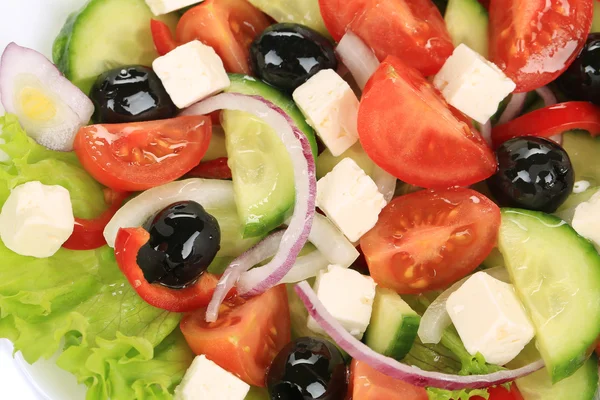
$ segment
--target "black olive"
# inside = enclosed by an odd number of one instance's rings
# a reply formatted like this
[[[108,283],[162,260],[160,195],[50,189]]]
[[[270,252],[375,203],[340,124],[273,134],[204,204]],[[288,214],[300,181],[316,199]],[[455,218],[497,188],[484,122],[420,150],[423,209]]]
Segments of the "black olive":
[[[579,100],[590,101],[600,105],[600,33],[592,33],[588,37],[584,46],[577,58],[561,76],[556,81],[560,89],[570,98],[574,100]]]
[[[127,66],[107,71],[98,77],[90,92],[90,97],[94,104],[95,108],[93,119],[95,123],[124,123],[157,120],[170,118],[175,116],[177,110],[157,75],[149,68],[141,66]]]
[[[346,367],[342,355],[336,346],[324,339],[319,338],[303,337],[295,340],[286,345],[275,358],[269,369],[267,377],[267,385],[271,400],[339,400],[344,398],[347,389],[346,376]]]
[[[510,206],[551,213],[555,211],[566,199],[572,192],[574,184],[574,171],[569,157],[563,148],[554,142],[543,138],[535,137],[519,137],[510,140],[501,145],[496,151],[499,167],[498,172],[487,181],[489,189],[502,206]]]
[[[255,39],[250,48],[251,60],[254,72],[262,80],[289,93],[293,91],[322,69],[337,69],[337,61],[332,44],[324,37],[312,29],[302,25],[290,23],[279,23],[271,26]]]
[[[194,283],[206,270],[215,257],[220,248],[221,232],[217,220],[211,215],[198,203],[191,201],[186,201],[173,204],[165,208],[148,221],[144,227],[150,233],[150,239],[138,252],[137,261],[144,274],[145,279],[151,283],[158,283],[174,289],[180,289]]]

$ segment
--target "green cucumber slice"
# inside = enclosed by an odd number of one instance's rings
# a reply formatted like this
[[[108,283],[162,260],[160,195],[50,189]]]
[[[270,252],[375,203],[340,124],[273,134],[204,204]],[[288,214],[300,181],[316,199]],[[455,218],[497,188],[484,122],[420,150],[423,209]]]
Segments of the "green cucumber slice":
[[[217,209],[207,209],[207,212],[214,216],[218,221],[221,232],[221,238],[220,249],[216,257],[237,257],[257,243],[262,237],[244,238],[243,235],[243,227],[240,222],[235,208],[219,208]]]
[[[444,17],[448,31],[455,46],[463,43],[484,57],[488,57],[488,30],[489,20],[487,10],[476,0],[449,0]]]
[[[301,24],[312,28],[326,37],[330,37],[329,33],[322,18],[318,0],[249,0],[249,2],[278,22],[289,22]]]
[[[110,69],[126,65],[140,65],[151,66],[152,62],[158,55],[155,49],[150,29],[151,18],[162,20],[174,30],[178,17],[170,14],[158,17],[153,15],[144,0],[91,0],[79,11],[70,16],[53,44],[53,60],[62,73],[85,93],[88,93],[97,76]]]
[[[421,317],[393,290],[378,287],[376,293],[371,319],[367,330],[365,334],[365,343],[372,349],[379,353],[397,360],[401,360],[408,354],[416,339]]]
[[[259,118],[239,111],[224,111],[222,115],[222,125],[225,132],[227,151],[229,159],[228,163],[232,171],[236,205],[239,217],[244,227],[243,236],[248,237],[262,236],[282,224],[291,213],[294,205],[295,192],[293,168],[287,150],[275,132]],[[272,102],[288,114],[307,137],[315,154],[317,150],[314,132],[306,123],[303,116],[290,98],[273,88],[253,78],[240,75],[231,75],[231,85],[226,91],[250,95],[259,95]]]
[[[600,140],[591,136],[587,131],[568,131],[563,134],[563,147],[569,156],[575,172],[575,181],[579,181],[584,180],[590,182],[590,186],[600,186],[600,164],[597,162],[600,155]]]
[[[360,168],[364,170],[367,175],[371,176],[375,165],[366,153],[359,142],[358,142],[351,147],[339,156],[337,157],[333,156],[329,149],[327,149],[318,156],[316,162],[316,169],[317,179],[320,179],[333,170],[335,166],[345,158],[350,158],[355,161]]]
[[[506,266],[517,293],[529,315],[535,328],[537,346],[545,363],[552,382],[556,383],[574,374],[585,362],[600,332],[600,256],[592,244],[580,236],[565,222],[555,217],[543,213],[516,209],[503,209],[498,247],[504,258]]]

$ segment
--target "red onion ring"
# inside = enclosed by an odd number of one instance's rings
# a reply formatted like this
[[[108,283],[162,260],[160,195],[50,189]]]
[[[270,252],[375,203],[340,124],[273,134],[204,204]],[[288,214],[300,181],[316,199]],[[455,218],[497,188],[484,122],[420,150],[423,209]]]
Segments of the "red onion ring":
[[[505,109],[501,115],[497,123],[499,125],[506,123],[512,120],[521,114],[525,105],[527,93],[513,93],[511,98]]]
[[[487,144],[491,147],[492,147],[492,125],[490,120],[484,124],[480,126],[480,132],[483,138]]]
[[[262,242],[239,258],[227,268],[216,289],[208,309],[206,318],[208,322],[216,321],[220,304],[230,289],[238,282],[238,293],[248,297],[261,294],[279,283],[293,266],[300,251],[307,241],[311,229],[315,211],[316,183],[316,171],[314,159],[308,140],[284,111],[261,97],[249,96],[231,93],[218,95],[191,106],[182,113],[186,115],[200,114],[205,115],[217,110],[234,110],[247,112],[261,118],[277,132],[289,153],[294,170],[296,195],[294,211],[288,227],[282,235],[279,246],[273,258],[268,264],[247,272],[255,264],[249,264],[260,258],[254,252],[260,255],[262,249],[268,246]]]
[[[524,367],[513,370],[504,370],[485,375],[476,375],[464,376],[435,372],[425,371],[413,366],[406,365],[376,352],[355,338],[342,327],[325,308],[307,282],[303,281],[295,286],[295,290],[307,309],[309,313],[333,340],[352,357],[368,364],[376,370],[394,379],[402,380],[413,385],[424,387],[433,387],[451,390],[458,390],[472,388],[483,388],[509,382],[532,373],[544,367],[543,361],[539,360]]]
[[[380,63],[372,49],[367,46],[359,37],[350,31],[346,31],[345,35],[341,39],[335,51],[343,63],[348,69],[354,78],[361,90],[365,87],[366,83],[378,67]]]
[[[552,91],[551,89],[546,86],[545,86],[535,90],[538,95],[542,98],[546,107],[554,105],[558,102],[556,97]]]

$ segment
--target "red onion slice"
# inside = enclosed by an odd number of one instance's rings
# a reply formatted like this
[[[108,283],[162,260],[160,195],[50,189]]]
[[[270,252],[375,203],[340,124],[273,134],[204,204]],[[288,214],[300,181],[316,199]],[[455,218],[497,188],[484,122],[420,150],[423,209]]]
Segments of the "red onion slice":
[[[218,285],[207,311],[206,318],[208,322],[216,321],[220,304],[231,288],[238,282],[238,293],[248,297],[260,294],[274,286],[282,279],[293,266],[298,255],[308,239],[315,212],[316,182],[316,173],[314,159],[308,140],[285,112],[264,98],[231,93],[215,96],[190,107],[183,112],[184,115],[199,114],[204,115],[219,110],[236,110],[250,113],[264,120],[279,135],[289,154],[293,165],[296,195],[294,211],[288,227],[283,234],[277,252],[269,263],[261,267],[248,271],[255,263],[251,264],[257,257],[253,254],[263,248],[261,243],[240,257],[229,266]]]
[[[94,106],[88,97],[62,75],[50,61],[41,54],[33,50],[10,43],[6,48],[0,61],[0,97],[6,112],[16,114],[21,124],[28,134],[42,145],[50,149],[62,151],[71,151],[74,138],[79,129],[88,123],[94,111]],[[28,116],[27,106],[32,113],[36,108],[38,113],[34,119]]]
[[[511,98],[505,109],[501,115],[499,119],[497,124],[500,125],[508,122],[520,115],[524,108],[526,99],[527,93],[513,93]]]
[[[309,313],[333,340],[352,357],[368,364],[378,371],[394,379],[399,379],[414,385],[424,387],[433,387],[451,390],[458,390],[470,388],[483,388],[508,382],[532,373],[542,368],[544,364],[541,359],[524,367],[512,370],[504,370],[485,375],[474,375],[466,376],[454,375],[437,372],[424,371],[416,367],[403,364],[391,358],[379,354],[355,338],[340,325],[325,308],[308,283],[304,281],[295,286],[295,290],[307,309]]]
[[[483,138],[490,147],[492,147],[492,125],[490,120],[484,124],[480,126],[480,132]]]
[[[378,67],[380,63],[372,49],[367,46],[359,37],[350,31],[347,31],[340,41],[336,49],[336,52],[342,62],[348,69],[354,78],[361,90],[365,87],[366,83]]]
[[[536,93],[542,98],[546,107],[551,106],[557,104],[557,99],[551,89],[546,86],[536,89]]]
[[[330,264],[328,260],[323,255],[319,250],[315,250],[306,255],[298,257],[293,267],[279,283],[295,283],[317,276],[319,272],[326,269]]]

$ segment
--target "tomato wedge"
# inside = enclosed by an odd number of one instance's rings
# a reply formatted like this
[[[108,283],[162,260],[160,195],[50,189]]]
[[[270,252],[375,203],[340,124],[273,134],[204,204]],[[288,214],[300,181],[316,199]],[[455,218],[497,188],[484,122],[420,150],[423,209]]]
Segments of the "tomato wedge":
[[[62,246],[63,247],[72,250],[92,250],[100,247],[106,244],[104,236],[104,230],[106,226],[121,206],[129,194],[126,192],[117,192],[110,189],[105,189],[105,200],[109,207],[98,217],[94,219],[85,219],[75,218],[75,224],[73,232],[69,238]]]
[[[588,102],[565,102],[533,111],[504,124],[494,127],[492,131],[492,139],[494,147],[496,148],[505,142],[513,138],[523,136],[535,136],[549,138],[567,131],[576,129],[588,131],[593,136],[597,136],[600,132],[600,107]]]
[[[371,276],[379,285],[392,289],[401,294],[411,294],[443,288],[468,274],[478,267],[495,246],[500,225],[500,210],[497,205],[481,194],[470,189],[459,188],[436,191],[421,191],[398,197],[384,208],[375,227],[361,238],[360,244],[366,258]]]
[[[128,228],[119,230],[115,243],[115,255],[118,266],[130,284],[144,301],[155,307],[173,312],[188,312],[196,310],[209,304],[219,279],[215,275],[205,272],[196,283],[183,289],[173,289],[157,284],[151,284],[145,278],[142,270],[137,263],[137,256],[141,247],[147,243],[150,237],[149,233],[144,228]]]
[[[377,371],[364,362],[353,360],[351,364],[350,371],[348,400],[428,400],[428,395],[426,390],[421,387],[414,386],[401,380],[396,380],[388,376]]]
[[[439,71],[448,57],[452,54],[454,47],[444,21],[438,9],[431,0],[319,0],[320,9],[327,28],[334,38],[339,41],[347,29],[351,30],[373,49],[380,60],[389,55],[397,56],[425,75],[433,75]]]
[[[77,134],[74,143],[74,149],[85,170],[102,184],[117,191],[141,191],[170,182],[184,175],[199,163],[206,152],[212,135],[211,118],[204,116],[186,116],[167,120],[123,124],[93,125],[82,128]]]
[[[380,66],[367,84],[360,104],[358,118],[358,129],[360,141],[369,157],[383,169],[403,181],[417,186],[429,188],[442,188],[456,186],[467,186],[483,180],[494,174],[497,167],[495,156],[477,131],[473,129],[466,117],[446,104],[440,93],[415,70],[409,67],[397,58],[390,56]]]
[[[193,177],[208,179],[232,179],[232,174],[231,170],[228,165],[228,158],[222,157],[214,160],[206,161],[202,162],[196,167],[190,171],[187,175]]]
[[[279,285],[256,297],[247,300],[237,297],[224,302],[221,307],[218,321],[209,324],[205,320],[206,309],[200,309],[183,317],[180,327],[191,349],[198,355],[204,354],[218,365],[239,377],[250,385],[265,387],[266,372],[274,358],[291,339],[291,329],[287,293],[285,285]]]
[[[159,55],[163,56],[173,50],[178,46],[168,25],[162,21],[151,19],[151,31],[155,47]]]
[[[593,13],[593,0],[491,0],[489,8],[490,22],[490,59],[502,69],[517,85],[516,92],[527,92],[546,85],[558,77],[574,60],[583,46],[591,29]]]

